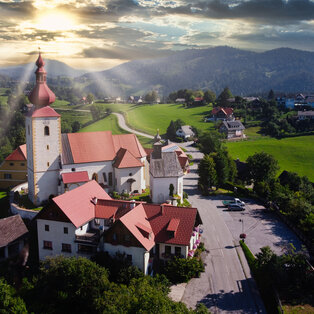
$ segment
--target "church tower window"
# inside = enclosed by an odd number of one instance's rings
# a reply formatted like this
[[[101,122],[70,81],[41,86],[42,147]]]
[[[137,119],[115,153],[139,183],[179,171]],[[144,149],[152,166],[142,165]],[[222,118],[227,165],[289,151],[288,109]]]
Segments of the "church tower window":
[[[45,126],[44,130],[44,134],[45,136],[49,136],[50,135],[50,131],[48,126]]]

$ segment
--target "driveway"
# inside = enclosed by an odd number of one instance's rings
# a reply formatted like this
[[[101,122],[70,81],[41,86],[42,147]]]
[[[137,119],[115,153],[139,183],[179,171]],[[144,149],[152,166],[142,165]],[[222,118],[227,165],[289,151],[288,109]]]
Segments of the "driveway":
[[[198,208],[200,214],[203,222],[204,230],[202,237],[207,251],[203,257],[206,267],[200,278],[192,279],[187,285],[181,301],[185,303],[188,307],[194,308],[198,302],[204,303],[212,313],[266,313],[262,302],[256,288],[255,283],[250,274],[247,263],[244,257],[226,223],[220,210],[210,198],[201,196],[196,188],[198,179],[197,170],[197,162],[191,168],[191,172],[184,179],[184,184],[185,190],[189,195],[189,201],[193,206]],[[191,154],[196,160],[201,160],[202,154],[195,148],[188,145],[191,143],[185,143],[179,146],[185,146],[187,153]]]

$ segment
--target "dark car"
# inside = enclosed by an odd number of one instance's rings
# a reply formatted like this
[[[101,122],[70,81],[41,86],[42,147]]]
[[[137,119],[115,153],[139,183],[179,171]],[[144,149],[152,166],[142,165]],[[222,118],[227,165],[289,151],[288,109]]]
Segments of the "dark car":
[[[231,204],[229,205],[228,206],[228,210],[233,211],[244,211],[245,209],[245,207],[243,205],[239,204]]]

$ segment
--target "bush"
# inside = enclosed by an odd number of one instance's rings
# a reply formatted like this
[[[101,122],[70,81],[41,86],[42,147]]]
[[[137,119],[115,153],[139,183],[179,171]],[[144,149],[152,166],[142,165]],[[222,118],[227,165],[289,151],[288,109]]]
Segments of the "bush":
[[[165,267],[164,272],[166,276],[171,282],[175,284],[184,282],[188,282],[191,278],[199,277],[201,272],[203,272],[205,268],[203,263],[201,259],[194,258],[196,257],[186,259],[184,258],[174,257],[174,259],[167,262],[166,266]]]

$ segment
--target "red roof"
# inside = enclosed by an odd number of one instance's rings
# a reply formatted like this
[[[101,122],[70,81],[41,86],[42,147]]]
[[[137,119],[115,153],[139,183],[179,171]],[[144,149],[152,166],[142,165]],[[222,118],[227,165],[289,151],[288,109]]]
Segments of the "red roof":
[[[171,219],[167,228],[167,231],[171,231],[176,232],[178,228],[180,221],[180,219],[175,218],[171,218]]]
[[[68,139],[70,146],[73,158],[74,163],[83,163],[103,161],[113,160],[116,154],[112,136],[111,131],[103,131],[101,132],[72,133],[67,134]]]
[[[97,182],[93,180],[94,181],[90,181],[83,185],[63,194],[53,198],[54,203],[58,206],[74,225],[77,228],[83,225],[89,221],[95,218],[95,205],[92,201],[93,198],[102,199],[111,199],[109,195],[103,190]]]
[[[196,101],[203,101],[203,97],[197,97],[193,100]]]
[[[59,115],[54,109],[49,106],[44,106],[46,107],[43,107],[33,111],[34,112],[30,111],[28,114],[28,116],[30,116],[34,118],[41,117],[60,117],[60,113]]]
[[[193,230],[195,224],[198,224],[197,215],[197,208],[178,207],[169,205],[165,205],[143,204],[146,213],[150,224],[152,228],[155,235],[155,243],[161,243],[183,245],[189,245]],[[170,236],[166,229],[169,227],[170,222],[170,228],[175,229],[173,228],[178,227],[173,237],[171,234]]]
[[[63,173],[61,174],[62,178],[64,184],[77,183],[83,182],[87,182],[89,181],[88,172],[86,171],[83,171],[79,172],[73,172]]]
[[[31,103],[39,107],[47,106],[54,102],[56,97],[55,98],[55,94],[51,91],[46,83],[46,72],[44,68],[44,64],[45,64],[42,58],[40,53],[39,52],[39,56],[36,62],[36,66],[38,67],[35,73],[36,73],[36,84],[32,91],[30,93],[28,97]]]
[[[119,208],[119,205],[109,206],[111,205],[106,205],[98,204],[98,202],[95,208],[95,218],[108,219],[109,219],[115,216],[116,213]]]
[[[145,228],[145,232],[151,233],[153,231],[150,224],[147,219],[146,213],[142,204],[140,204],[131,210],[122,217],[121,216],[120,220],[125,226],[142,245],[148,252],[155,245],[154,238],[154,234],[151,235],[150,239],[144,236],[137,226],[139,225]]]
[[[27,160],[26,145],[27,144],[22,144],[24,145],[21,145],[16,149],[7,157],[6,156],[5,160],[12,161],[25,161]]]
[[[117,152],[118,152],[120,148],[124,148],[128,150],[134,157],[139,158],[147,156],[147,154],[138,140],[135,134],[121,134],[119,135],[113,135],[113,141],[116,153]]]
[[[233,114],[233,108],[228,107],[224,108],[220,107],[215,107],[214,109],[213,107],[212,114],[214,115],[218,115],[216,114],[220,111],[223,111],[227,116],[228,114],[228,116]]]
[[[121,148],[120,148],[117,154],[117,155],[116,159],[114,163],[114,167],[117,168],[122,169],[120,168],[125,168],[142,167],[143,165],[140,161],[131,154],[127,149]]]

